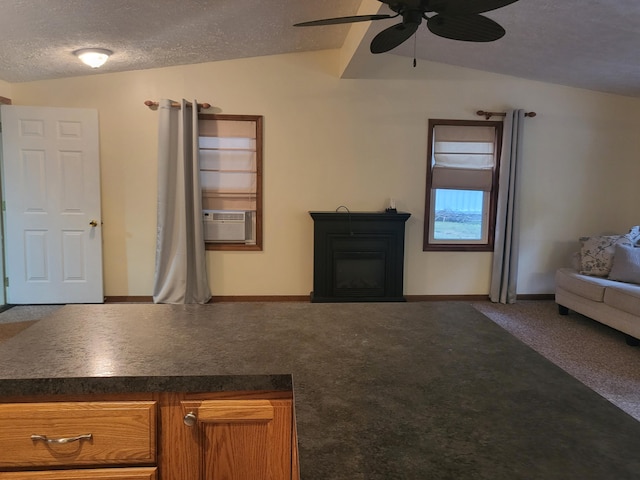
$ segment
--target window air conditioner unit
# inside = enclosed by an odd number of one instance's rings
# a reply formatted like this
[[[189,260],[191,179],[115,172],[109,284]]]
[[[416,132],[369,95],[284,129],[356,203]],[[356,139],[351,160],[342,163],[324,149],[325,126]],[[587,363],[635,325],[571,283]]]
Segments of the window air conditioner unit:
[[[204,237],[206,242],[245,242],[246,238],[246,233],[245,212],[237,211],[203,210],[204,230]]]

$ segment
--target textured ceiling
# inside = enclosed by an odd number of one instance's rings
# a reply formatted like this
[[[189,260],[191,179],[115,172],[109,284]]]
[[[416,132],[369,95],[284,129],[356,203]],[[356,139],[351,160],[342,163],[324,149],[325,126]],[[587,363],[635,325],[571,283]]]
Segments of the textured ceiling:
[[[300,28],[291,27],[295,22],[357,14],[362,0],[3,0],[0,4],[0,78],[11,83],[196,63],[304,51],[340,48],[351,27],[347,25]],[[417,58],[548,82],[631,96],[640,97],[640,2],[636,0],[522,0],[486,15],[505,26],[507,35],[494,43],[476,44],[442,39],[430,33],[424,24],[418,31],[415,41],[415,54]],[[89,70],[70,53],[83,47],[103,47],[115,52],[107,64],[98,71]],[[376,57],[368,52],[368,44],[373,35],[398,21],[389,19],[366,23],[368,31],[355,55],[365,57],[367,62],[375,65]],[[414,40],[410,40],[386,55],[407,56],[407,76],[411,75],[410,60],[414,55]],[[372,0],[363,0],[364,13],[389,12],[383,4]]]

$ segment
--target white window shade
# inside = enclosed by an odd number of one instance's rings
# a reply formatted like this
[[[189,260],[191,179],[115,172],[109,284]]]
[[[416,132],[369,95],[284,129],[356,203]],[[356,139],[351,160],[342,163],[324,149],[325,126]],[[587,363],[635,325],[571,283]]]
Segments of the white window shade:
[[[256,142],[255,138],[239,137],[211,137],[201,136],[199,139],[199,147],[202,149],[212,149],[235,150],[245,150],[256,151]]]
[[[203,191],[202,208],[205,210],[224,210],[247,211],[257,211],[257,196],[254,194],[229,194],[207,191]]]
[[[204,192],[209,190],[221,193],[237,193],[241,194],[254,193],[256,189],[256,177],[255,173],[249,172],[209,172],[201,171],[201,187]]]
[[[494,164],[494,158],[493,154],[489,155],[477,154],[468,152],[463,154],[441,153],[434,153],[433,162],[434,166],[457,168],[473,168],[480,169],[493,168]]]
[[[495,127],[439,125],[434,127],[433,135],[432,170],[432,181],[431,188],[438,189],[450,189],[491,191],[493,180],[493,174],[495,163]]]
[[[256,132],[255,123],[246,121],[226,120],[216,119],[218,120],[201,121],[199,124],[199,131],[200,135],[210,137],[227,137],[256,138]]]
[[[227,120],[201,121],[199,142],[200,152],[200,169],[203,209],[218,210],[257,211],[257,167],[256,134],[255,124],[251,122]]]
[[[204,171],[243,171],[256,172],[257,167],[256,158],[256,151],[215,150],[200,150],[200,169]]]
[[[495,127],[490,126],[448,125],[436,125],[434,128],[434,134],[437,141],[447,142],[450,141],[458,143],[463,142],[470,142],[493,143],[495,139],[496,132]]]
[[[479,191],[491,191],[493,180],[493,169],[448,168],[435,166],[432,171],[432,189],[478,190]]]

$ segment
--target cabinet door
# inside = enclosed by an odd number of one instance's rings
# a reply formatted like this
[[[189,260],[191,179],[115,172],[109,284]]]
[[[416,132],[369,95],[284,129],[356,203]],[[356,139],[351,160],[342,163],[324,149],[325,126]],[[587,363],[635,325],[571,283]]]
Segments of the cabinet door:
[[[143,468],[120,468],[98,469],[70,470],[32,471],[12,472],[0,472],[0,480],[157,480],[157,469],[154,467]]]
[[[197,429],[196,437],[198,442],[200,473],[197,478],[211,480],[221,479],[228,480],[290,480],[292,473],[292,409],[290,400],[205,400],[196,402],[190,401],[181,402],[183,410],[187,416],[187,423],[194,423],[184,428]]]

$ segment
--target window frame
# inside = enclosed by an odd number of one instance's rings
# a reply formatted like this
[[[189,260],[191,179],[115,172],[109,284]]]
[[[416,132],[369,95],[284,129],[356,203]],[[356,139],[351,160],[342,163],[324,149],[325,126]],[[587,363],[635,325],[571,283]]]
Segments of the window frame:
[[[499,188],[499,178],[503,131],[503,121],[465,120],[438,119],[428,119],[428,140],[424,221],[423,244],[423,251],[494,251],[495,229]],[[489,200],[487,224],[487,241],[480,243],[476,241],[467,241],[463,240],[457,241],[434,242],[430,241],[431,233],[431,220],[435,213],[432,209],[432,204],[435,208],[435,193],[432,188],[433,152],[434,130],[436,126],[475,126],[494,127],[496,132],[494,157],[495,161],[492,178],[492,187],[489,193]],[[485,213],[483,210],[483,219]]]
[[[256,129],[256,211],[255,234],[255,244],[247,244],[228,242],[205,242],[205,249],[213,251],[263,251],[263,245],[263,152],[264,148],[263,143],[263,115],[257,115],[217,114],[201,113],[198,116],[198,120],[243,121],[255,123]]]

